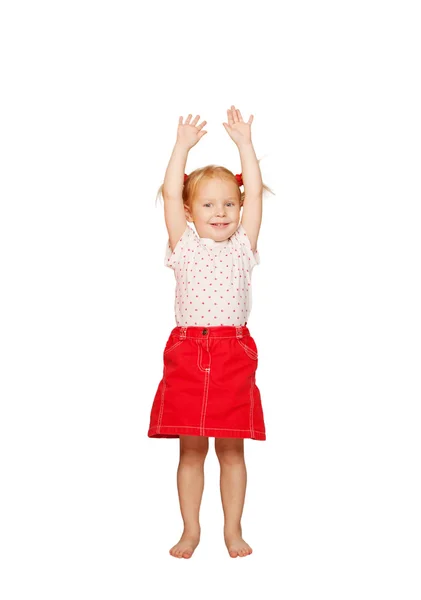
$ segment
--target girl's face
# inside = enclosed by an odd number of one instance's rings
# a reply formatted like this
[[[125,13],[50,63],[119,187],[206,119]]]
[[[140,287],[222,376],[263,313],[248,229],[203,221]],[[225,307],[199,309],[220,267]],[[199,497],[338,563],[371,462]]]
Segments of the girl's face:
[[[238,185],[234,182],[221,179],[206,179],[201,181],[196,190],[196,195],[192,202],[191,210],[185,206],[186,216],[187,220],[194,223],[198,235],[202,238],[209,238],[219,242],[228,239],[237,230],[240,216],[240,193]]]

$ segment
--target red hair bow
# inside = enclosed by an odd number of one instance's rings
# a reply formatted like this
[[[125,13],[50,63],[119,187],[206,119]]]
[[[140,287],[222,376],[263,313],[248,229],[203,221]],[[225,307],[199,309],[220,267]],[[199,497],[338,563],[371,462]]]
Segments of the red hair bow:
[[[239,186],[242,186],[243,184],[242,174],[236,174],[235,177],[237,180]],[[184,174],[184,184],[188,178],[188,175],[186,174]]]

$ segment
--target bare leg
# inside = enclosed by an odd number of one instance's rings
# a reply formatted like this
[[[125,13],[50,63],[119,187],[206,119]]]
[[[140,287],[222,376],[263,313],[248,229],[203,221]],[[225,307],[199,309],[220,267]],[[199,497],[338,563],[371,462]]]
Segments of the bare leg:
[[[177,482],[180,505],[181,512],[184,524],[184,530],[179,542],[174,546],[169,551],[172,556],[179,558],[190,558],[198,544],[200,540],[200,532],[199,515],[200,507],[204,486],[204,463],[208,450],[209,441],[207,437],[201,436],[180,436],[180,459],[177,474]]]
[[[224,514],[224,537],[227,548],[231,557],[241,557],[246,556],[252,553],[251,547],[243,540],[242,535],[241,520],[244,504],[247,480],[247,476],[246,467],[244,459],[244,440],[236,438],[215,438],[215,449],[220,465],[220,480],[221,496]]]

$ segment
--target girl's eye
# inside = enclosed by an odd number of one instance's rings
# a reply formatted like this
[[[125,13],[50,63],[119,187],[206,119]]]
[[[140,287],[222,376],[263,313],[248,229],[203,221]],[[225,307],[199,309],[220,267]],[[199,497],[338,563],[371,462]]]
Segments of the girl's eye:
[[[210,206],[210,203],[207,203],[203,206],[207,207]],[[228,202],[230,203],[226,203],[232,206],[235,204],[231,202]]]

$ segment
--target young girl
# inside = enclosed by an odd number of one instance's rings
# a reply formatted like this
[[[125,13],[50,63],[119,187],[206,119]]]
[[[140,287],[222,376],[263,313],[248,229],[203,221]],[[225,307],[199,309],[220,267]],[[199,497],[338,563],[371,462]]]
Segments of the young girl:
[[[262,216],[262,197],[264,186],[251,138],[252,115],[245,123],[240,112],[233,106],[228,111],[228,123],[222,123],[239,150],[243,175],[236,175],[222,166],[209,165],[186,175],[185,168],[189,150],[206,134],[204,121],[198,125],[199,115],[191,122],[191,113],[184,122],[180,116],[176,141],[161,188],[164,201],[164,214],[169,237],[164,264],[174,270],[176,281],[175,312],[177,326],[171,332],[163,353],[163,377],[157,389],[150,416],[149,438],[180,438],[180,459],[177,474],[178,491],[184,530],[180,540],[170,551],[171,556],[190,559],[200,540],[199,510],[204,486],[204,463],[211,437],[215,437],[215,449],[221,468],[220,485],[224,516],[224,538],[230,557],[242,557],[251,554],[252,550],[242,537],[241,519],[244,503],[247,477],[244,456],[244,439],[266,440],[265,427],[260,393],[255,381],[258,358],[257,346],[247,326],[251,305],[251,276],[253,267],[261,261],[256,247]],[[186,221],[194,223],[196,234]]]

